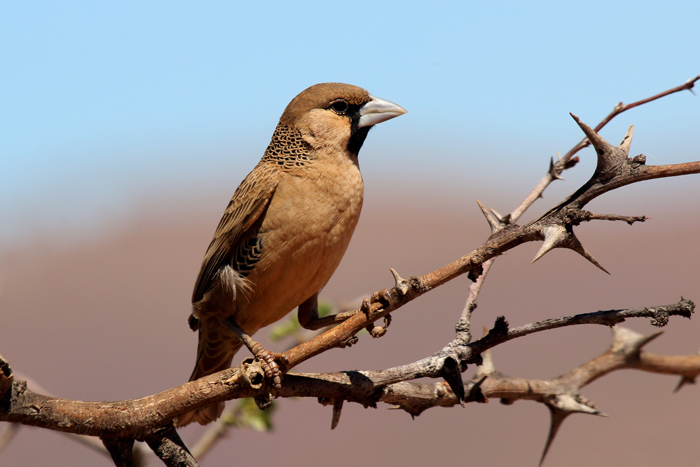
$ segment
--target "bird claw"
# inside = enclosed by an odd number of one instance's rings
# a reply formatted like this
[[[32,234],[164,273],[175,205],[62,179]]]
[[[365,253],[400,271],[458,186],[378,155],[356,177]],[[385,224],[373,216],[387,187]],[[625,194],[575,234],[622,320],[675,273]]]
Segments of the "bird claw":
[[[362,301],[360,308],[360,311],[364,313],[369,318],[372,312],[371,307],[372,303],[380,302],[387,306],[391,306],[393,301],[390,291],[387,289],[383,289],[377,292],[376,292],[370,297],[365,297]]]
[[[357,336],[353,336],[348,339],[338,344],[338,348],[343,348],[350,347],[358,342],[358,338]]]
[[[390,314],[384,317],[384,326],[373,326],[373,324],[367,325],[366,329],[370,334],[373,338],[377,338],[381,337],[385,335],[390,324],[392,319]]]
[[[383,302],[387,305],[385,306],[390,306],[392,302],[392,299],[390,291],[386,289],[382,289],[382,290],[378,292],[378,300]]]
[[[275,389],[281,389],[281,380],[283,375],[283,371],[277,361],[281,362],[284,369],[288,368],[288,359],[282,354],[272,352],[266,349],[260,344],[251,338],[235,321],[233,317],[229,317],[221,323],[235,334],[250,351],[259,362],[267,378],[271,380]]]
[[[364,297],[362,301],[360,308],[361,312],[363,312],[368,318],[371,312],[371,305],[370,298],[368,297]]]
[[[380,291],[373,294],[371,298],[363,298],[360,309],[367,317],[369,320],[371,313],[371,302],[382,302],[390,307],[392,298],[390,293],[386,288]],[[370,333],[372,337],[377,338],[381,337],[386,334],[386,331],[391,321],[391,316],[387,314],[384,318],[384,326],[374,326],[374,323],[369,323],[365,329]]]
[[[278,363],[280,361],[283,367],[288,363],[286,357],[282,354],[269,351],[261,346],[259,346],[254,352],[255,358],[259,361],[266,376],[272,383],[276,389],[281,389],[281,381],[283,374],[283,372]]]

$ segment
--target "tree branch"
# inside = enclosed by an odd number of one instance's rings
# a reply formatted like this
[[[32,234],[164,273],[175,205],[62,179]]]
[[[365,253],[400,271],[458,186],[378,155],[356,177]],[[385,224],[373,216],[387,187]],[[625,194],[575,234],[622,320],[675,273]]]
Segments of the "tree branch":
[[[116,445],[120,450],[124,450],[123,438],[145,440],[149,443],[176,443],[174,439],[167,438],[169,422],[177,415],[216,401],[234,398],[264,396],[270,389],[259,382],[251,384],[247,380],[262,381],[263,371],[256,362],[245,361],[241,368],[233,368],[146,398],[113,402],[89,402],[65,400],[36,394],[27,389],[24,381],[14,382],[9,411],[0,413],[0,420],[48,428],[55,430],[101,437],[112,454]],[[379,401],[400,405],[401,399],[415,416],[417,407],[427,408],[427,388],[431,386],[435,405],[446,406],[455,392],[442,390],[443,386],[395,384],[421,377],[440,377],[444,352],[453,352],[451,347],[433,356],[407,365],[379,371],[351,371],[317,374],[290,374],[285,376],[284,384],[278,395],[282,397],[313,397],[331,400],[348,400],[372,407]],[[504,342],[546,330],[567,326],[586,324],[610,325],[635,317],[647,317],[660,324],[665,324],[669,316],[689,317],[695,305],[686,299],[675,304],[658,307],[603,311],[541,321],[516,328],[508,332],[506,322],[500,317],[495,327],[484,337],[466,346],[460,360],[475,362],[481,353]],[[635,363],[641,370],[647,365],[655,371],[692,377],[700,372],[700,355],[666,360],[651,357],[643,362]],[[514,398],[513,394],[493,389],[493,373],[480,385],[484,396]],[[467,384],[468,401],[484,400],[479,391],[472,391],[476,383],[472,381]],[[519,380],[508,380],[512,387],[508,391],[518,392],[524,383]],[[526,395],[517,398],[533,398]],[[154,426],[163,428],[153,431]]]
[[[145,440],[157,456],[169,467],[198,467],[198,463],[189,451],[180,438],[172,423],[159,428],[151,434]]]
[[[326,350],[343,345],[355,336],[359,331],[416,298],[466,272],[480,269],[485,262],[525,242],[545,240],[536,260],[555,248],[569,248],[579,253],[595,265],[604,270],[573,234],[573,227],[582,221],[582,208],[589,202],[607,192],[626,185],[655,178],[700,173],[700,161],[681,164],[658,166],[645,166],[639,158],[630,159],[628,155],[632,134],[631,127],[620,146],[613,147],[587,126],[574,117],[581,128],[592,139],[598,154],[598,165],[591,179],[572,195],[538,219],[524,226],[509,225],[494,233],[486,243],[472,252],[433,272],[420,277],[412,276],[407,282],[407,290],[395,286],[392,290],[383,289],[372,294],[367,313],[357,308],[348,320],[307,342],[284,353],[288,363],[287,370]]]
[[[456,338],[434,355],[409,364],[378,371],[352,371],[318,374],[286,374],[281,390],[275,390],[268,385],[259,364],[247,358],[241,365],[142,399],[112,402],[72,401],[38,394],[29,390],[25,381],[14,380],[9,364],[0,356],[0,420],[48,428],[53,430],[100,437],[117,465],[135,466],[132,452],[134,440],[144,440],[168,466],[197,466],[196,462],[175,431],[171,421],[177,416],[215,402],[244,397],[268,400],[271,392],[280,397],[315,397],[334,406],[333,427],[337,424],[344,399],[373,407],[380,401],[395,405],[415,416],[430,407],[486,401],[486,397],[498,397],[507,402],[519,399],[535,400],[547,404],[552,414],[552,424],[545,454],[565,417],[574,411],[601,415],[591,403],[577,394],[580,388],[611,371],[624,367],[682,376],[679,387],[694,380],[700,372],[700,356],[659,356],[643,352],[641,348],[658,334],[646,337],[615,327],[615,343],[604,354],[553,380],[543,381],[509,377],[496,372],[490,363],[481,367],[472,380],[463,382],[461,374],[469,364],[479,364],[490,359],[489,349],[507,341],[545,330],[580,324],[614,325],[628,318],[649,317],[656,326],[664,326],[672,315],[690,317],[695,305],[687,300],[661,307],[604,311],[541,321],[510,330],[504,317],[497,319],[493,329],[482,338],[471,343],[470,320],[481,287],[493,259],[524,242],[544,241],[535,261],[554,248],[570,248],[604,270],[575,236],[573,228],[583,222],[596,219],[621,220],[631,223],[647,218],[593,214],[582,209],[587,203],[606,192],[640,181],[700,172],[700,162],[647,167],[645,156],[629,157],[632,126],[619,146],[610,145],[596,133],[615,116],[629,109],[682,90],[691,90],[699,76],[683,85],[626,106],[619,104],[594,130],[572,115],[587,136],[562,158],[551,164],[547,175],[519,207],[505,217],[481,207],[492,230],[490,238],[476,250],[431,273],[403,279],[393,270],[395,286],[375,292],[360,308],[325,320],[339,325],[283,353],[285,372],[318,354],[353,342],[357,333],[418,297],[466,272],[475,280],[456,330]],[[575,152],[590,144],[594,146],[599,161],[591,179],[570,196],[539,218],[523,226],[515,224],[523,213],[564,170],[576,164]],[[443,378],[445,382],[422,384],[408,382],[419,377]]]
[[[645,99],[644,99],[625,105],[621,102],[616,105],[613,109],[594,129],[594,131],[598,132],[616,116],[630,109],[653,101],[669,95],[687,90],[692,92],[696,81],[700,80],[700,74],[694,78],[688,80],[683,84],[670,89]],[[576,153],[590,145],[588,138],[584,138],[568,152],[565,155],[562,159],[567,160],[573,157]]]
[[[133,455],[134,439],[120,438],[106,438],[102,440],[104,446],[109,453],[113,461],[117,467],[135,467],[136,465]]]

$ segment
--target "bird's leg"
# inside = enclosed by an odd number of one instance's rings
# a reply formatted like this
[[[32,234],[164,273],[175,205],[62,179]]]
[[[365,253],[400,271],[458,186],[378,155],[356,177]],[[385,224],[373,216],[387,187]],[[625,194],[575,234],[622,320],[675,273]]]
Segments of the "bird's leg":
[[[318,292],[298,306],[298,320],[301,326],[306,329],[313,329],[313,323],[319,319],[318,308]]]
[[[311,330],[316,330],[341,323],[353,316],[355,313],[354,311],[346,312],[319,318],[318,309],[318,292],[298,306],[298,321],[303,328]]]
[[[318,314],[318,292],[304,302],[298,308],[298,319],[301,326],[306,329],[315,330],[341,323],[355,315],[356,311],[350,311],[320,318]],[[360,307],[360,311],[369,317],[371,313],[371,303],[381,301],[387,304],[391,304],[391,296],[388,290],[385,289],[377,293],[373,294],[371,298],[368,297],[364,298]],[[391,317],[388,314],[384,319],[384,326],[375,326],[371,322],[366,328],[375,339],[384,335],[391,321]]]
[[[223,324],[237,336],[251,352],[255,358],[259,360],[267,377],[271,379],[276,389],[281,389],[281,380],[282,372],[276,360],[284,360],[284,355],[269,351],[249,336],[235,321],[231,315],[223,321]]]

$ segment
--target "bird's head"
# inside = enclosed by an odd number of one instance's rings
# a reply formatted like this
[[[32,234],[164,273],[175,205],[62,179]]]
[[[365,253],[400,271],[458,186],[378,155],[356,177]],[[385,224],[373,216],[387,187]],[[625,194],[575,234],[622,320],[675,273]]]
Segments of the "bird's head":
[[[339,83],[323,83],[309,87],[294,98],[286,108],[280,120],[281,124],[300,130],[306,142],[316,149],[327,148],[344,148],[351,154],[356,156],[360,149],[370,128],[374,125],[406,113],[405,109],[391,102],[373,96],[360,87]]]

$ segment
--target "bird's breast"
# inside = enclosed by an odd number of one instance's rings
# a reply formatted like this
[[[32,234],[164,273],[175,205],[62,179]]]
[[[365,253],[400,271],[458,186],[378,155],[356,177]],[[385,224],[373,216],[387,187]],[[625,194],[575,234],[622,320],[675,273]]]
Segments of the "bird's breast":
[[[320,290],[328,281],[343,257],[358,221],[363,201],[363,181],[358,167],[348,161],[344,166],[307,167],[301,175],[285,173],[280,180],[261,227],[265,252],[248,278],[254,286],[253,296],[248,303],[238,307],[237,320],[245,329],[261,327],[278,320],[305,300]]]

